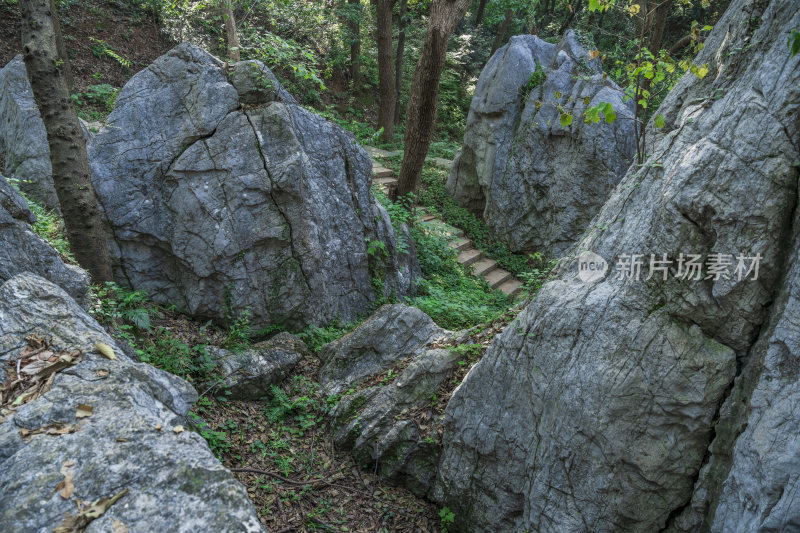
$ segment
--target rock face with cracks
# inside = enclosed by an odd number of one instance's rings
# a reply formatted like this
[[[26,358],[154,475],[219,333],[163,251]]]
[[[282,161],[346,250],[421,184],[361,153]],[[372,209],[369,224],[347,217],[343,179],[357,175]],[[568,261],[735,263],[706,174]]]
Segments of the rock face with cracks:
[[[0,157],[4,162],[3,174],[20,180],[21,189],[51,209],[58,209],[59,203],[53,186],[49,147],[43,121],[35,103],[22,56],[18,55],[4,67],[0,71]]]
[[[133,363],[96,322],[61,289],[42,278],[25,273],[6,281],[0,288],[0,381],[6,381],[10,362],[14,362],[26,344],[25,336],[35,333],[51,340],[53,350],[82,351],[81,361],[56,373],[50,389],[35,400],[24,402],[0,423],[0,520],[3,531],[52,532],[68,514],[77,514],[77,501],[90,502],[128,491],[98,518],[87,525],[86,533],[117,530],[120,522],[131,531],[155,533],[165,531],[187,532],[206,531],[254,533],[264,531],[244,487],[218,462],[199,433],[182,430],[186,414],[198,395],[187,382],[143,363]],[[94,349],[95,342],[107,343],[118,359],[110,361]],[[43,429],[75,425],[73,433],[47,434]],[[74,489],[65,496],[59,485],[68,476]],[[81,416],[78,406],[88,406],[91,416]]]
[[[386,212],[370,194],[371,161],[348,132],[297,105],[264,65],[251,61],[233,66],[229,77],[224,64],[197,47],[184,42],[132,78],[120,92],[106,126],[88,146],[93,182],[111,232],[110,246],[116,276],[127,285],[147,291],[157,302],[174,304],[192,315],[221,321],[248,309],[255,329],[277,324],[293,328],[357,318],[377,296],[406,295],[418,270],[412,245],[406,235],[396,236]],[[370,242],[383,241],[385,253],[372,256],[366,252]]]
[[[651,257],[673,261],[648,280],[611,272],[593,283],[578,278],[578,261],[572,258],[560,263],[558,279],[547,284],[460,384],[447,408],[443,450],[435,496],[452,510],[461,526],[472,531],[783,531],[800,525],[798,431],[800,332],[798,328],[798,162],[800,150],[800,56],[790,58],[785,36],[800,24],[796,2],[735,0],[714,28],[694,63],[710,65],[704,80],[687,74],[660,106],[667,125],[658,135],[651,128],[651,165],[630,169],[574,251],[591,250],[613,265],[643,253],[645,274]],[[704,264],[701,276],[686,276],[687,254],[701,254]],[[730,260],[727,276],[708,276],[710,265]],[[758,274],[748,270],[760,254]]]
[[[625,173],[635,155],[634,110],[632,101],[624,101],[622,88],[604,78],[599,59],[592,59],[575,32],[569,30],[557,46],[532,35],[515,36],[494,54],[480,75],[471,104],[462,148],[454,160],[447,182],[447,190],[461,205],[484,217],[490,233],[514,251],[536,251],[552,257],[560,257],[574,244]],[[584,124],[583,110],[603,102],[611,103],[617,118],[610,124],[601,118],[600,123]],[[573,117],[571,124],[561,126],[562,110]]]
[[[343,395],[331,414],[334,443],[339,447],[351,450],[356,458],[365,463],[377,463],[380,474],[403,485],[418,495],[425,495],[433,485],[441,446],[430,415],[426,416],[427,424],[421,424],[409,415],[410,411],[425,406],[457,366],[461,355],[452,350],[429,348],[430,343],[452,339],[455,334],[438,327],[431,318],[417,308],[397,304],[383,306],[351,333],[325,346],[319,353],[324,362],[320,370],[321,389],[328,394],[340,394],[350,387],[360,389]],[[374,386],[358,386],[365,380],[383,372],[387,372],[382,381]],[[390,375],[389,369],[397,370]]]

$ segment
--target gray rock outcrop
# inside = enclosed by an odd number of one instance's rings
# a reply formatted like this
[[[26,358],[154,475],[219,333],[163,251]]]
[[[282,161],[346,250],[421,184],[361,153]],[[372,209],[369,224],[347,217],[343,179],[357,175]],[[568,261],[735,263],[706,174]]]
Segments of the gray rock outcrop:
[[[438,327],[431,318],[417,308],[396,304],[383,306],[351,333],[325,346],[319,353],[323,363],[318,376],[325,394],[343,394],[331,414],[334,443],[339,447],[350,450],[361,463],[377,465],[382,476],[397,482],[419,495],[426,495],[433,483],[441,447],[431,416],[427,415],[426,424],[419,423],[409,413],[430,407],[431,400],[458,364],[461,355],[453,350],[429,347],[430,343],[450,341],[455,334]],[[381,373],[385,374],[370,386],[361,385],[366,379],[378,377]]]
[[[559,45],[550,44],[532,35],[515,36],[494,54],[480,75],[469,111],[463,146],[455,158],[447,181],[447,191],[461,204],[484,218],[491,234],[514,251],[537,251],[551,257],[560,257],[575,243],[625,173],[635,154],[632,101],[622,101],[624,93],[615,83],[604,79],[599,59],[592,59],[574,31],[568,31]],[[610,125],[605,120],[589,125],[583,122],[583,110],[603,102],[611,103],[618,118]],[[560,108],[573,116],[573,122],[565,127],[560,125]]]
[[[256,400],[267,395],[270,391],[270,386],[279,384],[302,358],[308,354],[308,348],[299,338],[288,333],[282,332],[268,340],[255,344],[251,347],[240,350],[232,350],[216,347],[208,347],[207,351],[217,365],[220,376],[219,382],[206,384],[207,387],[212,387],[219,391],[226,391],[231,399],[247,399]]]
[[[383,306],[350,333],[324,346],[320,351],[319,356],[323,363],[319,372],[319,381],[325,394],[338,394],[368,377],[389,369],[403,359],[421,353],[427,344],[438,338],[443,338],[453,334],[436,325],[432,319],[418,308],[400,304],[392,304]]]
[[[401,254],[388,216],[370,194],[371,161],[348,132],[297,105],[263,65],[251,62],[234,66],[231,85],[224,64],[197,47],[184,42],[132,78],[120,92],[106,127],[93,138],[88,150],[93,182],[113,236],[110,242],[116,277],[129,286],[147,291],[156,302],[174,304],[191,315],[220,320],[249,308],[254,329],[276,324],[292,328],[358,318],[376,297],[375,287],[385,295],[409,293],[416,272],[413,248]],[[386,254],[371,256],[366,253],[370,241],[384,241]],[[268,82],[260,92],[259,80]]]
[[[545,284],[535,299],[502,334],[460,385],[447,407],[444,445],[435,495],[453,510],[461,527],[473,531],[788,531],[800,525],[798,440],[800,386],[798,304],[800,229],[797,162],[800,158],[800,56],[790,58],[785,36],[800,25],[800,11],[792,0],[735,0],[712,31],[694,63],[709,65],[709,75],[701,80],[688,73],[660,106],[668,124],[661,133],[650,132],[653,165],[630,169],[574,251],[591,250],[609,261],[612,272],[591,284],[579,280],[577,259],[563,260],[556,280]],[[644,254],[641,279],[615,272],[615,264],[626,265],[632,254]],[[651,253],[673,262],[646,281]],[[686,275],[688,254],[701,254],[701,278]],[[727,277],[714,275],[715,260],[730,261]],[[760,254],[757,278],[749,269]],[[740,254],[744,269],[737,272]]]
[[[0,284],[23,272],[31,272],[43,277],[61,287],[84,308],[89,308],[89,278],[87,273],[77,266],[64,263],[56,250],[34,232],[31,226],[36,220],[35,216],[28,207],[27,203],[9,183],[0,175]]]
[[[187,382],[145,364],[132,362],[94,319],[84,312],[64,291],[41,277],[23,273],[0,286],[0,382],[5,382],[26,343],[26,336],[31,334],[50,339],[52,352],[83,352],[78,362],[55,373],[50,389],[37,398],[23,402],[0,423],[0,521],[3,531],[52,532],[68,514],[78,514],[78,499],[88,503],[128,491],[101,516],[88,524],[87,533],[117,530],[123,526],[138,532],[187,531],[264,532],[244,487],[219,463],[200,434],[182,430],[186,413],[198,395]],[[106,343],[116,353],[117,360],[108,360],[94,349],[95,342]]]
[[[28,80],[25,65],[20,54],[0,70],[0,158],[4,163],[3,174],[20,180],[21,189],[50,209],[59,209],[59,203],[52,181],[52,171],[49,148],[45,129]]]

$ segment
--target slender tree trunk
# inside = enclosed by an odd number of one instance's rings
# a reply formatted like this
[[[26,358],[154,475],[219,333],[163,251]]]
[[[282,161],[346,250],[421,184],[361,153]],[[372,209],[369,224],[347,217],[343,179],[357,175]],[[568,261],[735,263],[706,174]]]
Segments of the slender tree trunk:
[[[348,20],[346,25],[350,32],[352,40],[350,44],[350,66],[351,88],[355,91],[360,83],[360,56],[361,52],[360,31],[360,8],[361,10],[360,0],[348,0],[351,11],[348,15]]]
[[[394,78],[395,74],[394,69],[392,39],[392,0],[377,0],[376,13],[377,11],[376,39],[378,51],[379,98],[378,127],[383,129],[382,139],[390,143],[393,139],[395,96]]]
[[[403,89],[403,54],[406,48],[406,13],[408,10],[408,0],[400,0],[400,17],[398,26],[397,41],[397,53],[395,54],[394,69],[394,122],[395,126],[400,124],[400,93]]]
[[[97,202],[90,179],[85,142],[78,119],[73,108],[63,72],[63,64],[58,55],[56,40],[58,21],[50,0],[20,0],[22,44],[24,60],[35,98],[46,128],[50,152],[54,183],[71,247],[79,264],[88,270],[95,284],[112,280],[112,274],[104,229]]]
[[[474,23],[475,27],[479,26],[482,20],[487,2],[487,0],[480,0],[479,2],[478,9],[476,14]]]
[[[430,9],[430,17],[420,55],[412,79],[407,112],[403,162],[398,180],[398,196],[418,192],[423,164],[432,138],[436,117],[440,78],[445,62],[448,40],[453,30],[463,17],[470,4],[470,0],[433,0]]]
[[[74,88],[74,81],[72,73],[71,62],[66,48],[60,26],[60,24],[54,24],[54,29],[56,41],[56,47],[59,58],[63,61],[62,66],[62,71],[69,91],[71,92]],[[49,7],[50,11],[55,19],[58,20],[58,11],[55,5],[54,0],[50,0]]]
[[[232,0],[223,0],[221,7],[223,13],[224,25],[226,33],[227,51],[227,58],[234,63],[240,61],[240,55],[238,35],[235,18],[232,7]]]
[[[512,9],[508,8],[505,13],[504,18],[499,28],[495,38],[493,42],[489,56],[490,59],[500,46],[504,38],[509,25],[510,25],[512,19],[513,13]]]
[[[660,4],[656,7],[654,16],[653,25],[651,29],[648,48],[652,54],[657,55],[662,46],[667,17],[672,4],[672,0],[662,0]]]

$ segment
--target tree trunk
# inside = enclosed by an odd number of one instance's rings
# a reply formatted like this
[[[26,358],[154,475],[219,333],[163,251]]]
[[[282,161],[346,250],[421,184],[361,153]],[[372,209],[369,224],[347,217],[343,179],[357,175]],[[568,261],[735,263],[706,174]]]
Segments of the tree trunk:
[[[56,47],[59,58],[63,61],[62,66],[63,75],[68,89],[71,93],[74,88],[74,81],[72,73],[71,62],[66,48],[60,26],[60,24],[54,24],[54,29],[56,41]],[[54,0],[50,0],[49,7],[50,11],[55,19],[58,20],[58,11],[55,5]]]
[[[395,99],[393,50],[392,45],[392,0],[377,0],[376,40],[378,49],[379,104],[378,117],[378,127],[383,129],[382,139],[390,143],[393,139],[394,115]]]
[[[399,19],[399,28],[398,39],[395,62],[395,100],[394,123],[397,126],[400,122],[400,103],[402,86],[403,72],[403,61],[406,33],[406,28],[407,0],[401,0]]]
[[[444,66],[449,36],[464,16],[470,4],[470,0],[433,0],[430,9],[430,17],[420,55],[412,79],[407,112],[403,162],[398,180],[398,196],[418,192],[423,164],[432,138],[436,116],[440,77]]]
[[[80,265],[88,270],[94,283],[101,283],[113,279],[103,224],[90,179],[85,142],[78,119],[73,108],[63,72],[63,64],[58,55],[56,40],[58,20],[49,0],[20,0],[22,43],[25,65],[34,95],[45,125],[50,149],[53,178],[71,248]]]
[[[227,50],[227,58],[234,63],[240,61],[240,55],[238,35],[235,18],[232,7],[232,0],[223,0],[222,5],[222,9],[226,34]]]
[[[474,23],[475,27],[479,26],[482,20],[487,2],[487,0],[480,0]]]
[[[360,8],[361,10],[360,0],[347,0],[351,10],[348,14],[348,19],[346,25],[351,34],[350,53],[350,68],[351,86],[354,91],[360,83],[360,56],[361,52],[360,31]]]
[[[662,46],[666,22],[668,14],[672,4],[672,0],[663,0],[655,9],[653,24],[650,33],[650,37],[648,45],[648,49],[655,55],[657,55]]]
[[[510,8],[506,10],[504,18],[499,28],[495,38],[493,42],[489,56],[490,59],[500,46],[505,36],[505,34],[512,20],[513,12]]]
[[[563,35],[564,33],[569,27],[575,17],[582,7],[582,0],[576,0],[574,7],[570,3],[570,12],[566,19],[559,30],[559,35]]]

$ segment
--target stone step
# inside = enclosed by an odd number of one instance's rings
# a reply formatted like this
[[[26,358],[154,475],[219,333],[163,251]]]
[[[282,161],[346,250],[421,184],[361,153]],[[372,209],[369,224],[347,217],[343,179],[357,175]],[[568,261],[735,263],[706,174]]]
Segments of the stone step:
[[[396,186],[398,182],[397,178],[391,177],[377,177],[372,180],[373,184],[376,184],[380,186]]]
[[[517,294],[521,291],[523,286],[523,282],[519,280],[515,279],[510,279],[496,288],[508,296],[513,296]]]
[[[480,260],[483,256],[483,254],[480,250],[474,249],[470,249],[462,251],[458,254],[457,259],[460,264],[465,267],[473,264]]]
[[[495,260],[488,258],[484,258],[477,262],[472,265],[474,274],[481,276],[485,276],[493,270],[497,268],[497,263]]]
[[[473,248],[473,244],[471,240],[460,237],[456,237],[448,242],[451,247],[458,251],[461,251]]]
[[[499,268],[493,270],[484,276],[487,281],[492,288],[497,288],[504,283],[512,278],[512,274],[509,272]]]
[[[394,172],[388,168],[378,165],[373,165],[372,172],[373,178],[385,178],[394,176]]]
[[[437,216],[428,214],[423,216],[422,219],[423,222],[428,222],[436,220],[436,217]]]

